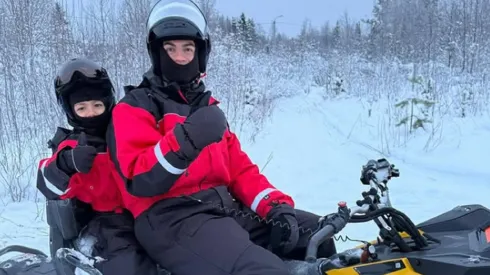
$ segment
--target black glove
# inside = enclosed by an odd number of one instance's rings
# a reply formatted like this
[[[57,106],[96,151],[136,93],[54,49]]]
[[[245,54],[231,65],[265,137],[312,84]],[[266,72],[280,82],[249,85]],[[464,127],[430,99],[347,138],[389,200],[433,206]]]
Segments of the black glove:
[[[87,139],[86,134],[82,132],[78,139],[78,143],[76,147],[72,149],[63,151],[61,154],[60,168],[68,174],[73,174],[77,172],[84,173],[89,173],[92,167],[94,160],[97,155],[97,152],[95,147],[87,145]]]
[[[275,254],[280,256],[285,255],[289,253],[295,249],[298,243],[300,235],[299,228],[294,209],[290,206],[286,204],[280,204],[271,209],[267,216],[267,220],[273,220],[269,223],[270,229],[270,243],[271,251]]]
[[[183,156],[185,158],[192,161],[197,157],[203,148],[213,143],[221,141],[225,132],[228,127],[228,124],[224,112],[216,105],[211,105],[209,106],[202,107],[196,110],[185,120],[183,124],[177,124],[174,130],[174,133],[180,145]]]

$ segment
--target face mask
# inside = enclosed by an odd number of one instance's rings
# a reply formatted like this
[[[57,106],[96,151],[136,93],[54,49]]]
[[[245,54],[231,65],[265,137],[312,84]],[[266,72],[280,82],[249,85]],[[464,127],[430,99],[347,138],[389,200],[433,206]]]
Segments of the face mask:
[[[160,69],[163,78],[169,82],[175,82],[178,84],[187,84],[193,81],[199,77],[199,64],[197,55],[197,51],[192,61],[185,65],[181,65],[176,63],[170,58],[165,50],[161,50],[160,57]]]

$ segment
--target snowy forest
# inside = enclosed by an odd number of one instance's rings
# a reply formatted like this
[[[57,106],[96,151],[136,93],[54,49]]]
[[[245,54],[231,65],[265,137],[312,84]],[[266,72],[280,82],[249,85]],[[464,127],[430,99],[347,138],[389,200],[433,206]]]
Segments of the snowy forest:
[[[216,12],[214,0],[199,0],[200,4],[209,21],[213,46],[209,68],[205,81],[216,97],[221,101],[234,131],[244,140],[252,141],[279,101],[283,98],[310,93],[314,87],[320,88],[324,100],[350,97],[358,99],[366,108],[365,117],[372,116],[375,109],[381,114],[380,122],[383,141],[379,149],[389,155],[390,148],[403,145],[420,131],[426,135],[426,150],[436,147],[443,128],[443,118],[464,118],[488,115],[490,58],[490,21],[486,19],[490,13],[490,0],[378,0],[370,17],[357,21],[351,19],[348,14],[339,14],[339,19],[316,28],[306,19],[298,37],[288,37],[278,32],[275,24],[262,26],[244,14],[236,18],[227,17]],[[11,201],[20,201],[37,196],[34,185],[38,160],[50,154],[46,144],[58,126],[67,124],[56,102],[52,83],[58,66],[71,57],[83,56],[96,60],[106,67],[116,86],[118,97],[122,96],[124,85],[138,84],[142,74],[150,68],[145,41],[145,20],[150,8],[151,0],[82,0],[92,3],[91,8],[83,11],[83,16],[69,16],[65,1],[43,0],[0,0],[0,186],[4,187],[5,193],[0,195]]]

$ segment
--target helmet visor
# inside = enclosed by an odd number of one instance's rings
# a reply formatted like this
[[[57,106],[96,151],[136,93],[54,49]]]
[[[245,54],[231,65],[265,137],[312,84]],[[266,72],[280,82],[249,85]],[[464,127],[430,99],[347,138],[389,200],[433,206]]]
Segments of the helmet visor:
[[[193,2],[189,0],[159,0],[153,7],[149,15],[147,22],[147,29],[148,33],[153,32],[156,38],[160,38],[168,36],[190,36],[204,39],[207,34],[207,25],[205,17],[197,5]],[[162,19],[173,19],[176,21],[172,24],[166,24],[157,26]],[[184,20],[192,24],[194,28],[187,27],[178,23],[178,20]]]
[[[71,82],[73,77],[76,73],[89,79],[92,78],[98,79],[102,79],[107,77],[107,73],[98,65],[94,62],[87,60],[75,60],[64,65],[60,70],[57,75],[56,82],[57,87],[65,85]]]

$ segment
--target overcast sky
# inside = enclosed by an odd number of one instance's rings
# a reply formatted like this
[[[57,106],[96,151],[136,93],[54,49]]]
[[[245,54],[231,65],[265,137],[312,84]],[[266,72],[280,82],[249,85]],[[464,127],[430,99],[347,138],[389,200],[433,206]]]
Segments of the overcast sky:
[[[291,35],[295,35],[299,33],[302,24],[305,18],[309,18],[311,22],[314,26],[321,26],[327,20],[333,23],[347,11],[350,17],[356,20],[370,16],[374,5],[375,0],[216,0],[217,9],[222,13],[231,16],[238,16],[242,12],[251,17],[261,24],[264,30],[268,32],[272,21],[275,17],[282,15],[282,17],[277,19],[277,27],[279,31]]]
[[[357,20],[370,16],[375,0],[216,0],[216,7],[220,13],[230,16],[238,16],[243,12],[249,17],[254,18],[256,22],[260,24],[264,31],[269,32],[273,19],[281,15],[283,17],[276,19],[278,31],[291,36],[297,35],[300,31],[303,21],[308,17],[314,26],[321,26],[328,20],[332,24],[338,19],[347,11],[350,18]],[[84,16],[84,9],[80,6],[91,5],[88,3],[98,3],[82,0],[58,0],[67,6],[70,14],[80,17]],[[114,3],[123,3],[117,0]]]

